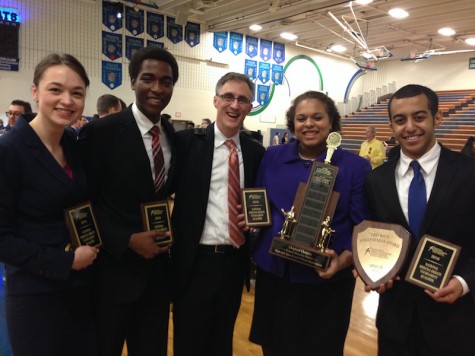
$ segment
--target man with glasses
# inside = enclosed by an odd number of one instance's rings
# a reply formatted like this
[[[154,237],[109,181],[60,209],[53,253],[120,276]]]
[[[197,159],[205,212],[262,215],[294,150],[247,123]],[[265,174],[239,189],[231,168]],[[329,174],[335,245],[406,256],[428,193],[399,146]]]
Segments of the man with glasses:
[[[8,123],[6,127],[5,126],[5,131],[10,131],[20,116],[21,115],[32,113],[32,109],[30,103],[25,101],[19,100],[13,100],[10,105],[8,111],[5,113],[7,117],[8,121]]]
[[[254,84],[246,75],[229,72],[218,81],[213,102],[217,110],[216,121],[204,130],[184,130],[176,133],[177,159],[177,169],[174,182],[175,190],[175,201],[172,222],[175,240],[172,250],[172,284],[174,300],[174,355],[213,356],[231,356],[234,324],[240,307],[243,280],[249,288],[249,243],[246,235],[242,232],[243,224],[240,212],[240,188],[253,186],[258,167],[265,149],[247,134],[240,131],[244,120],[251,110],[254,91]]]

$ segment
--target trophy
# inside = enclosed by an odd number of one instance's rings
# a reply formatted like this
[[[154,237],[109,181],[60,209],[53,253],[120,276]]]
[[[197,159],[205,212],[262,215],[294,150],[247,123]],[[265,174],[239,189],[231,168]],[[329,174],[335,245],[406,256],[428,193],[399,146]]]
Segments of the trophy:
[[[281,257],[313,268],[327,270],[331,257],[324,251],[331,245],[331,236],[336,231],[331,228],[331,222],[340,193],[332,191],[339,168],[330,164],[332,155],[341,143],[341,134],[332,131],[327,138],[327,153],[324,163],[314,161],[308,182],[299,186],[292,208],[287,212],[282,209],[285,219],[280,235],[273,239],[270,249],[270,253]]]

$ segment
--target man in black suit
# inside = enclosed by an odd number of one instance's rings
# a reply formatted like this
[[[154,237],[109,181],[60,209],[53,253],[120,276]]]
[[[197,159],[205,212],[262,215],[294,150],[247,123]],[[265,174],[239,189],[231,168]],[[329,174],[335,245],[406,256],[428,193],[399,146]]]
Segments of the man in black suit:
[[[438,97],[431,89],[418,85],[408,85],[396,91],[389,103],[390,126],[401,147],[387,162],[370,173],[366,181],[368,197],[374,220],[399,224],[410,231],[412,236],[409,256],[398,278],[378,287],[380,297],[377,319],[379,355],[475,355],[475,307],[474,303],[475,279],[475,210],[473,206],[475,199],[475,165],[460,154],[451,151],[436,143],[435,128],[442,122],[442,115],[438,108]],[[426,233],[462,247],[460,256],[447,286],[433,292],[408,283],[404,279],[418,241]],[[418,195],[426,196],[427,205],[421,222],[416,228],[411,212],[413,205],[408,203],[411,182],[418,169],[413,161],[419,162],[425,186]]]
[[[174,322],[174,351],[176,356],[192,355],[197,356],[232,356],[232,342],[234,325],[240,305],[243,281],[249,282],[249,244],[242,234],[240,242],[233,240],[235,230],[229,225],[233,218],[228,209],[240,210],[238,206],[228,205],[228,174],[230,153],[237,149],[226,146],[236,144],[239,158],[240,187],[249,187],[253,185],[258,166],[265,149],[244,132],[240,132],[244,119],[252,108],[254,85],[244,74],[228,73],[217,82],[213,105],[217,108],[216,121],[205,130],[183,130],[176,134],[177,158],[177,167],[174,183],[176,187],[175,205],[172,218],[175,242],[172,248],[172,280],[174,300],[173,318]]]
[[[168,247],[158,247],[155,242],[159,233],[144,231],[140,204],[166,199],[173,173],[174,159],[174,130],[167,120],[161,119],[161,113],[170,101],[178,75],[178,66],[174,57],[165,50],[154,47],[140,49],[133,57],[129,65],[129,71],[132,88],[135,92],[135,102],[125,110],[91,122],[80,131],[79,143],[87,174],[98,223],[104,242],[97,264],[97,330],[100,355],[120,356],[126,339],[129,356],[161,355],[166,356],[170,298],[169,291],[169,262]],[[152,137],[150,131],[154,126],[160,129],[159,140],[163,153],[166,184],[157,194],[154,184],[155,168],[152,149]]]

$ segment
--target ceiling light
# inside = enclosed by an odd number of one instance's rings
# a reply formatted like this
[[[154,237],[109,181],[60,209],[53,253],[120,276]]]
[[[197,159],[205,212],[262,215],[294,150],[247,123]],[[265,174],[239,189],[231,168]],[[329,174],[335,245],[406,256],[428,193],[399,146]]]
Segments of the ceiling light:
[[[475,45],[475,37],[471,37],[473,38],[469,38],[465,39],[465,43],[469,45]]]
[[[394,9],[390,9],[388,13],[389,13],[389,15],[395,18],[396,18],[400,19],[405,18],[409,16],[408,12],[400,8],[392,8]]]
[[[292,41],[297,39],[299,37],[296,35],[291,33],[285,32],[284,32],[280,34],[281,37],[287,40],[288,40]]]
[[[347,48],[341,45],[337,45],[339,44],[335,45],[332,45],[330,48],[332,52],[341,53],[345,52],[347,49]]]
[[[446,27],[438,30],[438,33],[444,36],[451,36],[455,34],[456,33],[452,28]]]
[[[365,5],[370,3],[374,1],[372,0],[356,0],[355,2],[361,5]]]
[[[249,26],[249,30],[250,28],[251,30],[256,32],[262,30],[262,26],[261,26],[257,24],[252,24],[254,25]]]

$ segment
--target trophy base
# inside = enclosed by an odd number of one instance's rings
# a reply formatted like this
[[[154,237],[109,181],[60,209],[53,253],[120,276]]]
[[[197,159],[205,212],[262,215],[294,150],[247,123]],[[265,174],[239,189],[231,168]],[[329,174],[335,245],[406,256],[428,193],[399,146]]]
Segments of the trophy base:
[[[269,252],[272,254],[316,269],[326,270],[328,267],[330,262],[331,256],[311,247],[277,237],[273,239]]]

